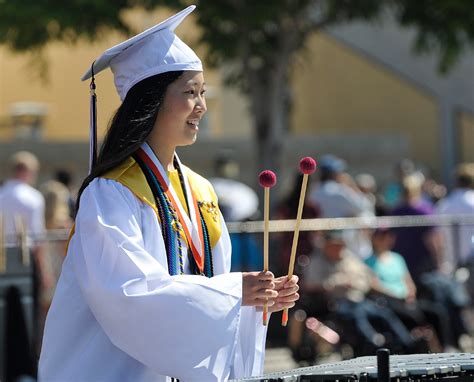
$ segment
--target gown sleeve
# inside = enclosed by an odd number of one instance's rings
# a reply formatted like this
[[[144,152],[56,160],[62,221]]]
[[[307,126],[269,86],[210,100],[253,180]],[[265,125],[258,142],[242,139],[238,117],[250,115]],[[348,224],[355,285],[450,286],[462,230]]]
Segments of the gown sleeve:
[[[239,334],[237,337],[236,347],[232,364],[230,377],[235,379],[250,376],[262,375],[264,371],[265,345],[268,326],[262,324],[263,317],[261,311],[257,311],[254,307],[246,306],[241,306],[241,318],[239,322]],[[223,218],[221,215],[222,229],[221,239],[216,243],[215,252],[231,254],[231,241]],[[216,273],[225,273],[230,271],[231,265],[231,261],[230,256],[218,256],[214,262],[214,268]]]
[[[191,275],[170,276],[165,265],[156,259],[145,247],[141,224],[142,205],[124,186],[110,180],[98,179],[91,183],[81,196],[81,206],[76,222],[74,263],[75,273],[84,296],[94,316],[113,344],[157,373],[188,381],[205,380],[226,380],[231,374],[236,354],[236,348],[241,348],[239,336],[247,336],[242,331],[241,316],[247,314],[241,305],[242,287],[242,273],[228,273],[209,278]]]

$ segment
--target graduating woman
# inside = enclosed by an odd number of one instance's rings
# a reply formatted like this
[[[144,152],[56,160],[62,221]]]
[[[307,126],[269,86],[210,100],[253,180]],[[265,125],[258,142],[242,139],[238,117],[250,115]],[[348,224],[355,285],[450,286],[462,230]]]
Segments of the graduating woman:
[[[200,120],[206,111],[204,79],[201,62],[194,52],[174,34],[174,29],[195,7],[191,6],[152,28],[106,51],[85,75],[84,80],[110,66],[114,74],[115,85],[123,102],[114,117],[97,159],[79,192],[76,221],[53,302],[47,318],[38,374],[42,381],[166,381],[176,379],[183,381],[211,381],[262,374],[266,332],[259,309],[267,300],[272,312],[293,306],[298,297],[297,278],[276,278],[269,272],[229,273],[231,248],[228,234],[217,204],[216,196],[209,182],[182,164],[175,152],[176,147],[195,143]]]

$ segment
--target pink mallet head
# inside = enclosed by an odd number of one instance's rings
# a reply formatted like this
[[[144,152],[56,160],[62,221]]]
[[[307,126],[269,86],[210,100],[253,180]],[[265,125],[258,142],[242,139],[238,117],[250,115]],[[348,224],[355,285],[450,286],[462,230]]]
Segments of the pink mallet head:
[[[277,179],[275,173],[269,170],[263,170],[259,175],[259,184],[263,187],[269,187],[267,188],[273,187],[276,183]]]
[[[313,174],[316,169],[317,164],[315,160],[311,157],[305,157],[300,160],[299,166],[300,170],[303,174]]]

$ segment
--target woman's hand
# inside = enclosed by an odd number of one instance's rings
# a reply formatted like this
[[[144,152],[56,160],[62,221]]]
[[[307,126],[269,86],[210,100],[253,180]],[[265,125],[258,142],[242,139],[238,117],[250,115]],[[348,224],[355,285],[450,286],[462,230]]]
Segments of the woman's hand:
[[[299,298],[299,294],[297,292],[299,289],[298,282],[299,278],[294,274],[289,280],[287,276],[283,276],[276,279],[274,278],[275,290],[278,294],[272,305],[268,304],[268,312],[276,312],[282,310],[286,308],[290,308],[294,307],[295,303]]]
[[[242,272],[242,306],[250,306],[263,307],[266,303],[269,307],[274,304],[274,300],[278,297],[279,294],[276,289],[275,279],[273,273],[266,271],[268,272]]]

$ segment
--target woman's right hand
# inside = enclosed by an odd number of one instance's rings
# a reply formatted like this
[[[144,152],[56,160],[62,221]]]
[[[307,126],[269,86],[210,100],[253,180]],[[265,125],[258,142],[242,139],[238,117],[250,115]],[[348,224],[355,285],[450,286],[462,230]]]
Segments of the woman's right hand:
[[[272,272],[266,271],[268,272],[242,272],[242,306],[264,306],[266,303],[269,307],[274,304],[274,299],[279,295],[275,288],[274,276]]]

